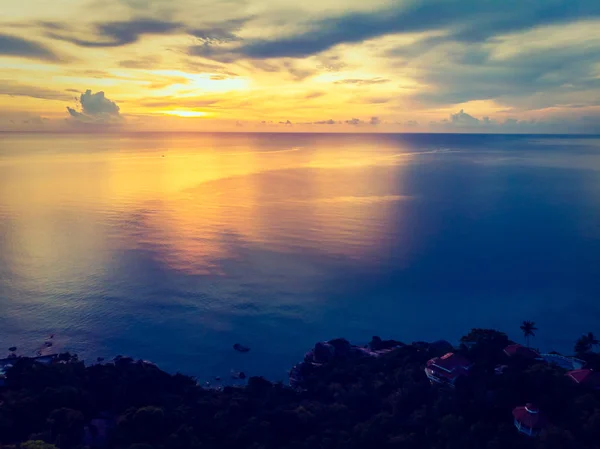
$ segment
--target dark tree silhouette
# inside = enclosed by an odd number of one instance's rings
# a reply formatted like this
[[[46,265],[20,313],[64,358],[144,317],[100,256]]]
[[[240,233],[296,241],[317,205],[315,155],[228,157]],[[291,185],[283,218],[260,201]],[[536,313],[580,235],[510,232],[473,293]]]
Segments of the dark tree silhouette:
[[[581,336],[577,341],[574,348],[577,355],[581,355],[586,354],[592,351],[593,347],[599,345],[600,342],[595,336],[592,332],[588,332],[588,333]]]
[[[535,322],[526,320],[527,321],[523,321],[522,325],[520,327],[526,340],[528,348],[530,345],[530,338],[531,336],[535,336],[535,331],[539,330],[535,327]]]

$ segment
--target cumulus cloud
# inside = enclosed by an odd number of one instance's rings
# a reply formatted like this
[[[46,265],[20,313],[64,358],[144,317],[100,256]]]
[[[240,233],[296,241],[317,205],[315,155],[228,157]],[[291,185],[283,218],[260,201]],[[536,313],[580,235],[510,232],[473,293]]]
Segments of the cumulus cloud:
[[[466,114],[462,108],[458,113],[451,114],[450,121],[453,125],[458,126],[475,126],[480,124],[480,120],[467,113]],[[489,123],[489,119],[486,116],[486,118]]]
[[[330,120],[318,121],[312,122],[312,124],[321,125],[335,125],[339,123],[335,121],[332,119],[328,119]]]
[[[369,121],[369,124],[373,126],[374,126],[378,125],[382,123],[379,117],[371,117]]]
[[[49,61],[59,61],[60,58],[52,51],[47,47],[37,42],[29,40],[24,38],[2,34],[0,34],[0,55],[9,56],[15,56],[24,57]]]
[[[122,119],[119,106],[115,102],[108,99],[102,91],[94,93],[88,89],[79,97],[80,111],[70,107],[66,107],[71,120],[77,123],[103,125],[119,124]]]
[[[280,124],[288,126],[292,126],[293,125],[291,121],[289,120],[285,121],[284,123],[284,121],[280,121],[279,124]]]

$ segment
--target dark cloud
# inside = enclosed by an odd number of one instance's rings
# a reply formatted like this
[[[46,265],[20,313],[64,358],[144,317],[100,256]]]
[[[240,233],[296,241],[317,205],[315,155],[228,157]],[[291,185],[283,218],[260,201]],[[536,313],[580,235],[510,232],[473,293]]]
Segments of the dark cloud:
[[[134,19],[129,21],[115,21],[96,24],[94,27],[94,37],[89,39],[75,37],[72,33],[68,33],[53,31],[49,31],[48,34],[52,38],[69,42],[82,47],[117,47],[135,43],[144,35],[152,35],[171,34],[181,29],[183,25],[177,22],[165,21],[150,19]]]
[[[239,55],[234,52],[229,51],[218,46],[206,42],[199,45],[195,45],[191,46],[187,49],[187,54],[190,56],[195,56],[213,60],[223,63],[229,63],[237,61],[239,59]]]
[[[66,92],[78,93],[79,95],[80,91],[77,89],[65,89]]]
[[[292,126],[294,124],[289,120],[285,121],[285,122],[283,121],[281,121],[278,123],[284,125],[288,126]]]
[[[6,95],[14,97],[28,97],[49,100],[72,101],[73,96],[60,91],[56,91],[48,89],[23,84],[9,80],[0,80],[0,95]]]
[[[330,119],[328,120],[312,122],[312,124],[319,125],[335,125],[339,123],[333,120],[334,119]]]
[[[205,27],[188,29],[188,33],[197,38],[202,42],[208,44],[221,44],[241,40],[235,33],[247,22],[251,20],[251,16],[246,18],[240,18],[216,23],[208,24]]]
[[[91,37],[89,30],[74,29],[67,24],[45,22],[42,27],[46,29],[48,36],[58,40],[66,41],[82,47],[116,47],[128,45],[137,42],[143,35],[167,35],[179,32],[188,34],[198,39],[201,44],[192,46],[188,51],[190,55],[210,57],[212,54],[210,49],[216,45],[240,40],[235,34],[250,18],[239,18],[216,23],[210,23],[197,28],[187,26],[180,22],[167,19],[136,18],[131,20],[121,21],[114,21],[97,23],[92,26]],[[140,61],[130,60],[123,61],[124,65],[139,69]]]
[[[15,56],[24,57],[49,61],[59,61],[59,57],[47,47],[37,42],[19,37],[2,34],[0,34],[0,55],[9,56]]]
[[[375,78],[371,79],[345,79],[336,81],[334,84],[362,85],[369,85],[386,83],[390,81],[389,79],[379,78]]]
[[[446,0],[423,0],[419,2],[398,2],[391,8],[366,12],[355,12],[336,17],[330,17],[312,22],[304,32],[281,38],[248,40],[239,45],[233,52],[241,57],[264,59],[285,57],[302,58],[320,53],[342,43],[354,43],[390,34],[401,33],[412,33],[445,30],[448,35],[445,39],[469,42],[480,42],[499,34],[523,30],[539,26],[562,23],[579,19],[587,19],[600,16],[600,3],[596,0],[579,0],[575,3],[571,0],[524,1],[518,0],[464,0],[458,3]]]
[[[79,97],[80,111],[70,107],[66,107],[72,122],[85,124],[102,125],[114,125],[122,122],[122,118],[119,107],[115,102],[108,99],[102,91],[94,93],[89,89]]]
[[[482,43],[460,45],[454,49],[449,46],[441,46],[429,58],[426,54],[413,58],[409,64],[419,72],[418,79],[422,84],[430,86],[429,90],[416,92],[414,98],[423,104],[444,105],[463,103],[474,100],[493,99],[500,103],[527,109],[540,109],[560,105],[568,106],[574,101],[586,107],[600,103],[600,81],[596,77],[596,69],[600,56],[600,46],[582,45],[570,45],[563,48],[551,48],[523,51],[501,59],[492,57],[492,48],[483,48]],[[475,61],[469,55],[478,55]],[[444,58],[438,58],[439,54],[444,54]]]
[[[376,126],[382,123],[379,117],[371,117],[369,121],[369,124],[373,126]]]

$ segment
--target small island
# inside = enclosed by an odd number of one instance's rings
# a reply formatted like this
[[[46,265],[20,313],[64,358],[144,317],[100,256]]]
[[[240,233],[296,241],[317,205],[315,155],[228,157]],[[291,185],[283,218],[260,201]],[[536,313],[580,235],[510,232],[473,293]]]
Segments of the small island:
[[[12,357],[1,361],[4,375],[0,380],[0,448],[49,449],[111,448],[120,449],[354,449],[366,448],[413,449],[596,449],[600,447],[600,354],[593,351],[599,340],[590,332],[576,342],[574,356],[547,353],[513,342],[501,331],[474,328],[455,346],[445,341],[405,343],[374,337],[368,345],[356,346],[341,338],[318,343],[290,372],[290,386],[250,375],[245,386],[201,387],[193,377],[166,373],[153,364],[124,357],[87,366],[71,353],[39,358]],[[532,323],[523,330],[527,341],[535,329]]]

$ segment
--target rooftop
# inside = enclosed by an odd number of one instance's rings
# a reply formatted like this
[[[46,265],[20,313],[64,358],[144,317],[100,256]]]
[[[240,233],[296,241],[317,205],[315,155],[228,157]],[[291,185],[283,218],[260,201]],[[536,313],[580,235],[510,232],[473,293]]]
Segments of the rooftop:
[[[519,344],[508,345],[504,350],[505,354],[509,356],[518,356],[527,358],[531,359],[535,359],[540,358],[540,354],[536,351],[532,349],[523,346]]]
[[[471,362],[463,356],[455,353],[448,353],[443,356],[438,358],[434,358],[428,361],[427,366],[430,368],[440,368],[448,372],[453,372],[457,370],[467,370],[471,367]]]
[[[578,384],[582,384],[593,388],[600,389],[600,373],[589,369],[581,369],[577,370],[569,371],[566,375]]]
[[[524,406],[516,407],[513,411],[513,415],[514,419],[524,426],[530,429],[541,429],[545,427],[546,423],[538,408],[532,404],[529,403]]]

